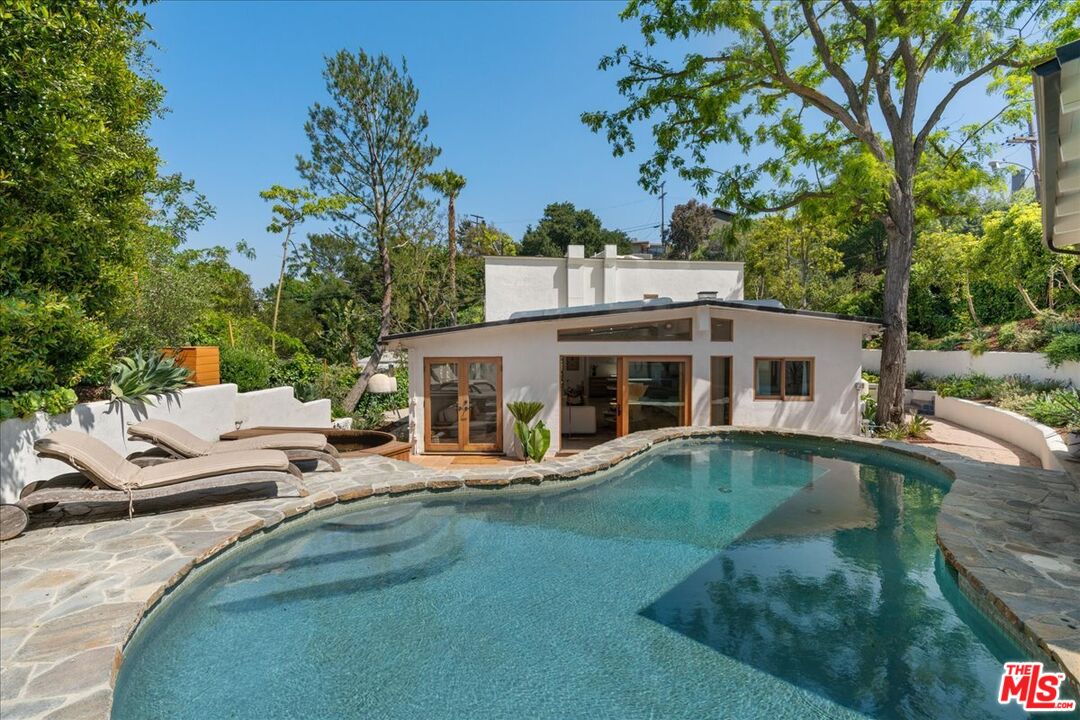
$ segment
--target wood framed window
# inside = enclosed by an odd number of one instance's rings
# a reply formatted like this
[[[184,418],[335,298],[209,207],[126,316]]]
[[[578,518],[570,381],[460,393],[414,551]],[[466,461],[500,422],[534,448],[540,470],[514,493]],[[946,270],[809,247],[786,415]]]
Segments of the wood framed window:
[[[733,341],[733,320],[726,318],[715,318],[711,318],[710,328],[711,342],[729,342]]]
[[[814,393],[814,358],[797,358],[757,357],[754,361],[754,400],[808,401],[812,401]]]

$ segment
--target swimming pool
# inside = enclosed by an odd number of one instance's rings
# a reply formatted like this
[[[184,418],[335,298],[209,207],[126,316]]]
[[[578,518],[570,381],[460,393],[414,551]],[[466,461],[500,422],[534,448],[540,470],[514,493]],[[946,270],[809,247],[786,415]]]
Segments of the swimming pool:
[[[947,482],[931,466],[879,451],[784,439],[724,440],[667,442],[589,485],[520,491],[488,491],[339,512],[270,534],[191,577],[147,619],[128,648],[114,697],[113,718],[586,717],[594,718],[1023,717],[1021,710],[994,701],[1002,662],[1024,656],[965,603],[937,552],[933,528]]]

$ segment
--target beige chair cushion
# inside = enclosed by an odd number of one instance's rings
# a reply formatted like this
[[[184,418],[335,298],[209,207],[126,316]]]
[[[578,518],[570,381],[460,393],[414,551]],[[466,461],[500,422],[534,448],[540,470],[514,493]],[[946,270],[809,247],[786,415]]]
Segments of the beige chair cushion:
[[[132,486],[136,488],[146,488],[173,484],[196,479],[237,473],[265,471],[286,472],[289,468],[289,460],[283,452],[274,450],[253,450],[241,452],[221,453],[194,458],[178,460],[140,468],[132,480]]]
[[[158,446],[165,448],[182,457],[191,458],[211,454],[214,443],[197,436],[178,425],[168,421],[157,419],[151,419],[132,425],[128,429],[129,436],[146,441]]]
[[[327,439],[324,435],[313,433],[277,433],[239,439],[218,441],[212,445],[212,453],[233,452],[243,450],[270,449],[285,450],[322,450],[327,444]]]
[[[64,461],[84,474],[99,487],[120,490],[125,488],[141,469],[126,459],[103,442],[84,433],[71,430],[62,429],[38,440],[35,444],[35,448],[40,454]]]

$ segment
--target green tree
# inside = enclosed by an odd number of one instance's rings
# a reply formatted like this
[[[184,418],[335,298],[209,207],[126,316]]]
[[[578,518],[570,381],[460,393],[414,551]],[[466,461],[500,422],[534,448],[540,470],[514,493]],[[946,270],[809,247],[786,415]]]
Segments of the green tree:
[[[113,338],[104,324],[118,308],[117,300],[128,281],[150,210],[146,198],[157,180],[158,157],[147,135],[147,126],[161,108],[163,89],[143,71],[145,17],[120,3],[55,1],[6,3],[0,13],[0,224],[0,326],[4,328],[2,392],[58,385],[69,387],[103,356]],[[45,334],[57,340],[67,337],[71,342],[44,342]]]
[[[716,220],[710,207],[692,198],[686,203],[675,206],[672,211],[668,233],[669,253],[673,258],[688,259],[700,249],[708,244],[710,239],[720,231],[720,223]]]
[[[883,307],[885,325],[877,422],[884,424],[901,420],[908,325],[908,298],[918,203],[916,178],[929,146],[962,164],[969,139],[1001,122],[1019,120],[1017,109],[961,132],[965,136],[946,146],[939,125],[947,108],[963,89],[996,73],[1006,89],[1015,92],[1022,86],[1003,82],[1008,68],[1026,69],[1052,45],[1080,34],[1076,24],[1065,22],[1067,0],[1013,2],[861,3],[844,0],[824,5],[807,0],[778,2],[676,2],[631,0],[622,17],[638,19],[647,47],[654,47],[658,39],[719,38],[722,46],[710,53],[691,52],[678,66],[651,53],[620,48],[600,62],[603,69],[625,64],[628,73],[617,82],[628,103],[621,110],[583,113],[583,121],[595,131],[604,130],[617,156],[634,149],[633,126],[651,120],[656,150],[641,166],[641,184],[654,191],[669,167],[698,185],[699,194],[715,193],[721,203],[754,213],[791,208],[810,198],[831,198],[838,208],[882,220],[888,239]],[[745,153],[755,146],[773,146],[776,153],[759,163],[736,163],[723,171],[711,167],[707,159],[714,144],[735,145]],[[946,92],[927,103],[924,86],[928,77],[954,78]]]
[[[617,245],[621,254],[630,251],[629,237],[623,232],[603,228],[600,219],[590,210],[578,210],[571,202],[551,203],[545,207],[543,216],[535,227],[529,226],[523,236],[521,244],[521,254],[528,256],[542,256],[557,257],[564,256],[569,245],[584,245],[586,257],[601,252],[606,244]]]
[[[753,299],[777,299],[787,307],[829,309],[836,303],[833,275],[843,269],[840,252],[834,248],[838,234],[818,218],[809,218],[797,215],[793,218],[775,215],[754,222],[746,232],[746,289]]]
[[[294,230],[308,218],[325,212],[328,208],[342,204],[337,197],[317,199],[314,193],[301,188],[288,188],[276,184],[267,190],[260,192],[260,198],[273,203],[271,208],[272,218],[267,231],[276,234],[284,233],[282,241],[282,256],[273,309],[271,327],[271,352],[276,354],[276,341],[274,336],[277,332],[280,307],[288,261],[291,253],[296,252],[292,237]]]
[[[1044,246],[1041,211],[1037,202],[1015,202],[1008,210],[993,212],[985,218],[983,237],[974,250],[975,258],[974,264],[979,270],[981,277],[998,289],[1017,294],[1031,314],[1036,315],[1045,310],[1055,310],[1055,288],[1060,276],[1070,279],[1077,264],[1074,256],[1054,254]]]
[[[361,50],[354,54],[344,50],[327,59],[324,77],[329,97],[329,104],[316,103],[311,106],[305,128],[311,146],[309,157],[298,157],[298,170],[314,192],[342,198],[342,204],[328,213],[335,223],[334,231],[347,245],[350,254],[356,255],[368,248],[379,260],[382,283],[379,332],[370,360],[343,402],[346,412],[354,410],[376,368],[384,347],[383,338],[390,334],[393,324],[393,290],[392,243],[401,240],[400,228],[423,203],[420,193],[427,170],[441,151],[427,140],[428,117],[418,109],[419,94],[404,63],[399,69],[385,55],[371,56]]]
[[[518,254],[518,245],[509,234],[488,223],[477,223],[470,220],[463,220],[459,225],[457,232],[463,255],[471,257],[496,256],[514,256]]]
[[[457,289],[456,270],[457,242],[455,234],[456,230],[456,198],[465,187],[466,181],[464,177],[451,170],[447,169],[441,172],[429,175],[429,182],[434,189],[447,198],[448,208],[448,275],[450,302],[450,317],[452,326],[457,324],[458,293]]]

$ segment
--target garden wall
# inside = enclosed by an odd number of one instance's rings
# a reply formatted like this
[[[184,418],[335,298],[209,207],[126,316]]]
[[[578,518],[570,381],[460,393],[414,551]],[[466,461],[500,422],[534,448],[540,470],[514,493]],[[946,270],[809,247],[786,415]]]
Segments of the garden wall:
[[[935,416],[1003,440],[1031,453],[1040,459],[1044,469],[1064,470],[1059,458],[1067,455],[1066,445],[1056,430],[1017,413],[972,401],[956,398],[938,396],[935,403]]]
[[[1042,353],[988,352],[975,356],[966,351],[940,351],[908,350],[907,355],[907,372],[920,371],[928,375],[937,377],[978,373],[994,377],[1002,377],[1010,375],[1025,375],[1034,380],[1056,380],[1080,386],[1080,362],[1066,361],[1056,368],[1048,365]],[[863,370],[878,373],[880,366],[880,349],[863,349],[862,354]]]
[[[72,471],[70,467],[58,461],[38,458],[33,450],[33,441],[57,429],[70,428],[84,431],[125,455],[150,448],[149,444],[126,439],[126,426],[147,418],[165,419],[174,422],[207,439],[216,439],[220,434],[242,427],[272,425],[327,427],[331,425],[331,402],[324,399],[302,404],[294,398],[292,388],[282,387],[248,393],[238,393],[236,384],[187,388],[175,396],[157,399],[155,405],[142,408],[137,412],[127,406],[119,407],[107,401],[80,404],[68,413],[52,416],[41,412],[28,419],[13,418],[0,423],[0,502],[13,502],[25,484]]]

